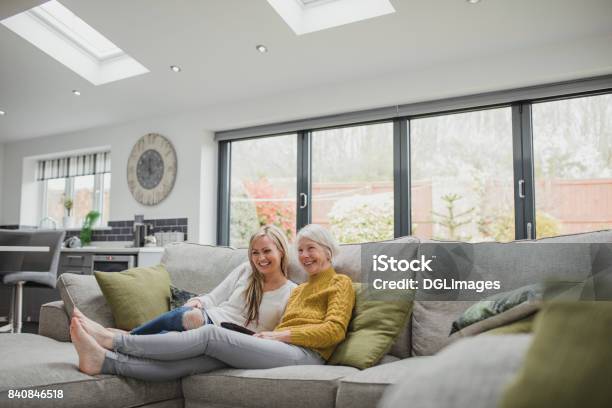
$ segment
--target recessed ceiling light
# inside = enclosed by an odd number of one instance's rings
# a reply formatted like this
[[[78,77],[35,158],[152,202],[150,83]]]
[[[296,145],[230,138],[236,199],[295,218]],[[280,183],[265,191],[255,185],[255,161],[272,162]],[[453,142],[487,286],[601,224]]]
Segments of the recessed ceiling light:
[[[0,116],[3,116],[7,113],[5,111],[1,110],[0,111]]]
[[[258,45],[257,44],[256,49],[261,53],[267,53],[268,51],[267,47],[264,45],[260,45],[262,44]]]
[[[82,93],[78,90],[73,90],[72,93],[76,96],[80,96],[81,94]]]
[[[472,4],[476,4],[480,2],[480,0],[465,0],[469,3]]]
[[[175,65],[171,65],[170,68],[173,72],[177,73],[181,71],[181,68],[180,67]]]

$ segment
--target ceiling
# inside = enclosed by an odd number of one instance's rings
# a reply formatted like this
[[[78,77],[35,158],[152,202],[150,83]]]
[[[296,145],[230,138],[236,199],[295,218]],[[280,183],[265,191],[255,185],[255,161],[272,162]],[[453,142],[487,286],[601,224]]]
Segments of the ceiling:
[[[301,90],[334,88],[338,83],[358,87],[362,82],[385,77],[399,77],[435,66],[452,71],[454,64],[465,60],[486,61],[504,54],[517,55],[516,63],[526,74],[521,74],[522,83],[529,83],[529,63],[534,67],[543,64],[533,52],[540,47],[554,47],[561,56],[565,46],[588,43],[593,39],[607,39],[612,54],[612,0],[484,0],[474,6],[463,0],[391,0],[397,13],[297,37],[265,0],[59,0],[66,6],[149,69],[151,73],[95,87],[0,24],[0,109],[7,112],[0,119],[0,143],[131,121],[136,119],[265,99],[273,96],[292,95]],[[612,73],[612,58],[584,61],[581,69],[556,72],[555,79],[571,79],[585,75]],[[30,0],[1,0],[0,17],[5,17],[42,1]],[[270,51],[261,55],[254,47],[264,43]],[[184,69],[177,74],[168,69],[174,63]],[[231,122],[219,123],[216,129],[234,127]],[[412,102],[409,94],[397,103]],[[72,95],[73,88],[81,91],[81,97]],[[360,106],[368,106],[367,94]],[[485,90],[472,85],[473,92]],[[529,58],[520,58],[523,49]]]

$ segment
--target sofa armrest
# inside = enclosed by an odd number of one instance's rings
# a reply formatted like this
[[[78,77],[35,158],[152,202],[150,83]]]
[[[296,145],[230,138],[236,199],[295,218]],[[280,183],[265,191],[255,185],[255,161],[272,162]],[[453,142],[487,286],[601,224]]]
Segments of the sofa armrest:
[[[63,301],[55,301],[41,305],[38,334],[44,336],[63,342],[70,342],[70,337],[69,330],[70,320],[68,315],[65,310]]]

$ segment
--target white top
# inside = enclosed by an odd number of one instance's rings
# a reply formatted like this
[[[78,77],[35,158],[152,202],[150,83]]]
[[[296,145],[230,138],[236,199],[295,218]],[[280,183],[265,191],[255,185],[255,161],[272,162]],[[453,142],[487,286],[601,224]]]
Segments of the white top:
[[[248,286],[252,270],[250,263],[246,262],[237,267],[215,288],[209,293],[196,297],[202,302],[203,308],[210,319],[217,326],[222,322],[231,322],[245,327],[247,316],[247,309],[244,294]],[[283,314],[292,289],[298,285],[288,279],[283,286],[271,291],[264,292],[259,311],[259,321],[250,323],[246,327],[256,332],[273,330],[278,324]]]

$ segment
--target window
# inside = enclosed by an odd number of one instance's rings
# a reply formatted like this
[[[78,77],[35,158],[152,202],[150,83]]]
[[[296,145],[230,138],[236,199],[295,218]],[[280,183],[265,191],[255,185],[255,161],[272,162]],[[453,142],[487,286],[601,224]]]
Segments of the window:
[[[293,239],[296,230],[309,223],[323,224],[343,243],[378,241],[409,234],[425,239],[480,241],[506,241],[612,228],[612,93],[602,94],[602,90],[612,89],[612,76],[396,106],[255,127],[218,132],[215,137],[219,142],[219,201],[218,243],[245,246],[251,231],[268,222],[281,223]],[[257,194],[248,190],[259,183],[264,185]]]
[[[394,234],[393,136],[393,123],[388,123],[339,128],[312,132],[312,222],[328,227],[341,243],[351,243],[392,239]]]
[[[52,179],[44,181],[46,194],[43,199],[44,206],[43,217],[50,217],[57,221],[61,222],[61,221],[64,216],[64,199],[68,196],[66,193],[66,179]]]
[[[536,216],[536,232],[538,237],[542,237],[612,228],[612,95],[608,94],[533,104],[532,110]]]
[[[109,215],[110,193],[110,173],[100,175],[93,175],[54,179],[44,180],[45,185],[43,197],[43,217],[51,217],[61,225],[64,217],[68,215],[68,211],[65,209],[64,204],[67,199],[72,200],[73,206],[70,212],[71,220],[72,225],[66,226],[78,228],[82,225],[86,215],[93,210],[99,211],[101,215],[97,225],[107,225]]]
[[[281,228],[291,240],[295,236],[296,228],[296,211],[297,167],[296,162],[297,150],[296,135],[294,134],[233,142],[231,146],[230,240],[231,245],[237,247],[248,247],[250,236],[261,226],[268,224],[273,224]]]
[[[446,240],[479,241],[487,240],[508,241],[515,238],[513,190],[513,173],[511,108],[495,109],[417,119],[410,121],[411,166],[412,234],[420,237]]]
[[[81,226],[87,214],[94,210],[100,212],[101,216],[98,221],[98,225],[106,225],[109,217],[110,195],[110,153],[105,152],[47,160],[41,160],[38,164],[38,174],[37,178],[42,184],[42,217],[51,217],[60,225],[71,228]],[[68,200],[72,205],[69,210],[66,205]]]

